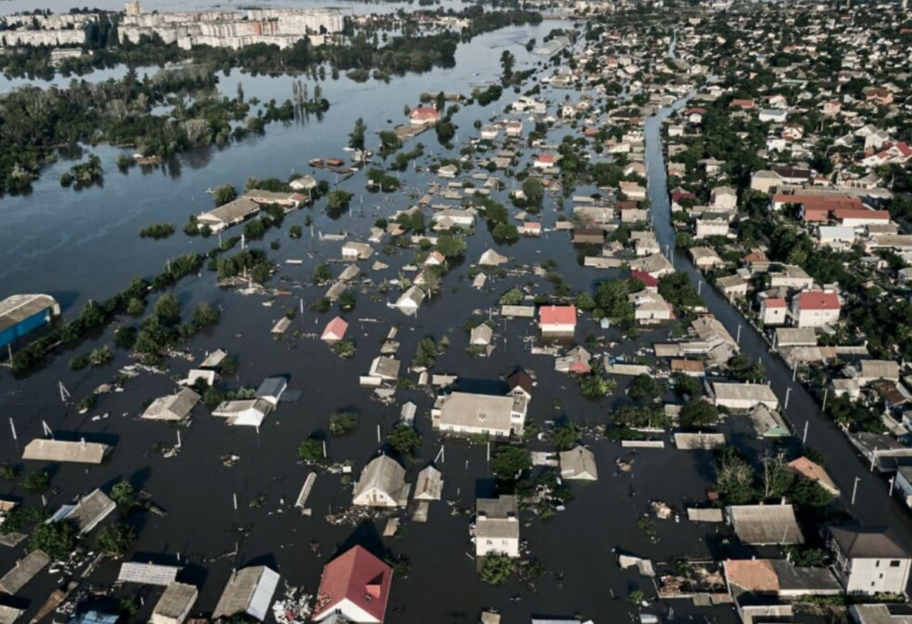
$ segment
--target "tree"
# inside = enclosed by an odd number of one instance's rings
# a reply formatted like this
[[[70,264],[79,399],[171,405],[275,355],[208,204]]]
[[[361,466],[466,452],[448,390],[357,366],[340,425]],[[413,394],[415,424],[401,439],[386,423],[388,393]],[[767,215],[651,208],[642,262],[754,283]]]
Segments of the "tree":
[[[220,311],[211,307],[207,302],[202,302],[193,310],[192,319],[193,324],[197,329],[201,329],[205,327],[216,325],[220,319]]]
[[[493,238],[498,241],[507,242],[518,240],[519,236],[517,227],[514,224],[498,223],[494,228],[492,232]]]
[[[825,507],[830,504],[834,497],[832,493],[821,486],[819,482],[805,478],[795,478],[788,491],[787,496],[790,502],[800,507],[821,508]]]
[[[343,435],[355,430],[359,424],[359,415],[353,412],[338,412],[331,415],[329,422],[329,430],[332,435]]]
[[[534,206],[541,206],[544,198],[544,188],[540,179],[539,178],[527,177],[522,183],[522,190],[528,204]]]
[[[144,311],[145,307],[145,301],[137,297],[133,297],[128,301],[127,308],[127,314],[133,316],[137,316],[141,315]]]
[[[718,422],[718,411],[715,406],[701,398],[692,398],[682,407],[679,418],[681,426],[689,428],[699,428],[713,425]]]
[[[237,199],[238,195],[237,191],[233,185],[225,184],[215,188],[213,195],[216,206],[221,206]]]
[[[101,530],[98,536],[98,547],[105,554],[114,558],[122,558],[136,542],[136,534],[130,526],[122,523],[117,523],[105,527]]]
[[[702,386],[698,380],[692,376],[681,372],[677,372],[672,375],[672,380],[675,393],[682,397],[690,397],[692,398],[702,396],[703,390]]]
[[[445,257],[449,258],[456,257],[462,254],[467,247],[467,243],[462,239],[448,233],[444,233],[439,236],[437,242],[437,250]]]
[[[413,456],[420,447],[421,442],[421,438],[413,427],[399,422],[387,435],[387,444],[398,453],[403,456]]]
[[[123,480],[113,486],[110,493],[110,498],[118,505],[125,510],[129,510],[137,505],[137,494],[135,489],[129,481]]]
[[[716,481],[719,492],[726,504],[735,505],[748,504],[756,501],[757,495],[753,484],[754,474],[749,464],[733,446],[725,446],[716,453]]]
[[[782,497],[791,489],[795,476],[785,462],[782,454],[773,455],[768,452],[764,454],[761,460],[763,470],[762,474],[763,494],[763,499],[769,499]]]
[[[593,370],[590,374],[582,375],[578,375],[577,378],[583,396],[591,398],[599,398],[604,396],[611,388],[610,384],[602,375],[600,370]]]
[[[332,213],[340,213],[348,208],[350,201],[353,196],[352,194],[340,189],[336,189],[327,194],[327,209]]]
[[[162,322],[169,325],[179,323],[181,313],[179,300],[174,294],[166,293],[159,298],[155,305],[155,313]]]
[[[455,136],[456,128],[454,124],[446,118],[437,123],[435,128],[438,140],[441,143],[447,143]]]
[[[502,296],[500,300],[501,305],[520,305],[523,300],[523,293],[517,286],[505,292]]]
[[[67,558],[74,548],[76,541],[76,528],[67,521],[55,522],[38,524],[34,529],[29,539],[28,546],[29,551],[41,550],[53,560],[59,560]]]
[[[530,452],[526,449],[514,446],[500,446],[493,455],[491,461],[491,466],[497,480],[502,481],[515,481],[522,472],[531,469],[532,465]]]
[[[569,422],[559,427],[556,427],[552,433],[551,438],[552,444],[559,450],[568,450],[576,446],[580,437],[580,433],[576,426]]]
[[[349,135],[349,146],[357,150],[364,150],[365,144],[366,127],[362,118],[359,117],[355,122],[353,129]]]
[[[647,374],[641,374],[636,377],[630,385],[627,393],[630,398],[636,401],[649,402],[655,401],[661,394],[661,388],[654,378]]]
[[[323,284],[332,279],[332,273],[329,264],[325,262],[323,262],[314,266],[311,275],[311,279],[315,285]]]
[[[739,353],[728,361],[727,366],[727,376],[735,381],[758,383],[766,380],[766,376],[765,371],[762,365],[743,353]]]
[[[508,555],[500,553],[492,552],[485,556],[484,563],[480,574],[483,582],[489,585],[498,586],[505,584],[514,571],[514,562]]]
[[[299,445],[298,452],[299,459],[307,463],[326,463],[323,452],[323,442],[314,436],[310,436]]]
[[[413,364],[416,368],[430,368],[434,366],[438,352],[438,348],[433,338],[427,337],[419,342],[415,358]]]
[[[42,471],[30,474],[23,482],[23,486],[29,494],[41,494],[47,491],[50,487],[50,477],[48,473]]]
[[[510,82],[513,74],[513,69],[515,65],[515,57],[510,51],[506,50],[501,55],[500,61],[503,72],[503,81],[506,83]]]

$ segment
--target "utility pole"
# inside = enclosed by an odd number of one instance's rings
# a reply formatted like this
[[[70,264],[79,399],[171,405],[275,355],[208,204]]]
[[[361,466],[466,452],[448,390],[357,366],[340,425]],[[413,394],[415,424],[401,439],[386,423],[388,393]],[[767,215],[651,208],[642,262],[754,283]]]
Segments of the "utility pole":
[[[789,387],[788,389],[787,387],[787,392],[784,405],[784,409],[787,410],[788,408],[789,399],[790,397],[791,387]]]
[[[825,388],[825,391],[822,404],[822,412],[824,412],[825,414],[827,400],[828,396],[828,393],[829,387]]]
[[[895,476],[894,476],[889,479],[889,496],[891,497],[893,496],[893,492],[895,481]]]
[[[807,436],[809,424],[809,421],[806,421],[802,438],[802,445],[806,445]]]
[[[742,325],[740,323],[737,329],[736,341],[737,342],[735,343],[740,344],[740,338],[742,329]]]
[[[12,432],[12,436],[14,441],[17,441],[17,433],[14,422],[12,418],[9,419]]]
[[[851,501],[851,505],[854,505],[856,500],[857,488],[860,478],[856,477],[854,481],[853,489],[852,494]]]

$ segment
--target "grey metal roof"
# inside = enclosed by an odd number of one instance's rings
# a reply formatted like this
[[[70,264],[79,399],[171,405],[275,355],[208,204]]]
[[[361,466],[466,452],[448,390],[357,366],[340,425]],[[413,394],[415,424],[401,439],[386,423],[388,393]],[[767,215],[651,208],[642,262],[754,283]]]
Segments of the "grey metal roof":
[[[373,460],[365,466],[360,478],[354,488],[353,499],[357,500],[359,496],[372,489],[376,489],[386,494],[395,501],[400,501],[404,490],[406,496],[410,487],[405,482],[405,469],[397,462],[388,456],[382,455]]]
[[[825,567],[818,567],[796,566],[783,559],[774,559],[769,560],[778,579],[780,590],[784,592],[796,591],[820,593],[841,593],[842,588],[838,580],[830,569]]]
[[[0,579],[0,590],[10,595],[14,595],[36,576],[40,571],[50,564],[51,560],[49,556],[40,550],[34,550],[18,563]]]
[[[0,624],[11,624],[22,614],[22,610],[10,606],[0,605]]]
[[[126,562],[122,564],[117,581],[123,583],[134,583],[146,585],[169,586],[174,583],[177,576],[181,568],[176,566],[157,565],[152,563],[130,562]]]
[[[598,476],[597,468],[594,455],[590,450],[582,446],[578,446],[570,450],[560,453],[560,462],[561,476],[566,479],[597,480]]]
[[[415,500],[440,500],[442,493],[443,482],[441,472],[432,466],[428,466],[418,473],[414,496]]]
[[[481,539],[490,538],[518,538],[520,530],[518,516],[517,497],[509,495],[503,495],[495,499],[476,499],[476,537]]]
[[[514,400],[512,397],[454,392],[444,398],[441,409],[440,426],[472,427],[487,429],[493,431],[507,431],[512,427],[511,412]]]
[[[41,294],[22,294],[12,296],[0,301],[0,332],[1,332],[46,309],[57,306],[56,300],[52,296]]]
[[[260,211],[259,205],[251,199],[244,197],[240,197],[233,201],[216,208],[198,217],[198,221],[205,223],[212,222],[218,222],[229,224],[242,220]]]

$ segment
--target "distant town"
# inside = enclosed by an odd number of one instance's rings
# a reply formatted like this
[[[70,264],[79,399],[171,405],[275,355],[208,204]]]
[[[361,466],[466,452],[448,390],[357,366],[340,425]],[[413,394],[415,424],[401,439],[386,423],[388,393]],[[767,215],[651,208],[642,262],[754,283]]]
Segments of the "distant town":
[[[84,9],[1,16],[0,209],[12,225],[0,279],[0,526],[0,624],[410,623],[554,624],[624,622],[912,624],[912,232],[912,16],[906,2],[618,2],[368,5],[155,9],[130,1],[122,12]]]

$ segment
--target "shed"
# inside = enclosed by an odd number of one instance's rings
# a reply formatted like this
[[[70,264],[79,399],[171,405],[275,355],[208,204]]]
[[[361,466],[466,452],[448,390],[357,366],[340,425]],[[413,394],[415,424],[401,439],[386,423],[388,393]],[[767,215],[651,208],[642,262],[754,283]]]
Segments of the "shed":
[[[182,624],[196,601],[199,593],[196,586],[174,582],[169,584],[154,608],[152,615],[151,624]]]
[[[0,624],[13,624],[18,617],[22,614],[22,610],[10,606],[0,605]]]
[[[740,505],[726,507],[725,513],[737,536],[743,543],[751,545],[776,545],[799,544],[804,543],[803,536],[797,522],[792,505]]]
[[[688,519],[693,522],[705,522],[720,523],[724,521],[724,516],[722,510],[714,507],[712,508],[688,508],[687,511]]]
[[[117,581],[119,583],[132,583],[146,585],[165,586],[169,586],[175,582],[177,576],[181,569],[180,567],[137,562],[126,562],[121,565]]]
[[[87,442],[85,440],[77,441],[50,440],[44,439],[35,439],[26,446],[23,453],[23,460],[45,461],[47,462],[100,464],[113,447],[104,444]]]
[[[471,330],[470,337],[470,345],[483,346],[487,346],[491,343],[493,335],[493,331],[491,327],[485,323],[482,323]]]
[[[33,579],[42,570],[51,563],[50,557],[41,550],[34,550],[21,560],[17,562],[15,566],[0,579],[0,591],[10,595],[14,595]]]
[[[268,400],[257,398],[259,399],[251,399],[227,401],[220,404],[213,410],[212,415],[216,417],[226,418],[228,424],[234,426],[251,426],[258,427],[273,408],[272,404]]]
[[[233,572],[221,596],[213,613],[213,619],[228,617],[243,613],[261,621],[265,619],[274,593],[278,585],[280,578],[279,574],[266,566],[255,566],[246,568]]]
[[[417,412],[417,405],[410,401],[403,405],[400,414],[400,420],[407,425],[412,426]]]
[[[534,318],[536,310],[535,306],[513,305],[503,305],[501,308],[501,316],[512,318]]]
[[[423,501],[440,500],[442,493],[443,482],[441,472],[434,467],[429,465],[418,473],[415,490],[414,499]]]
[[[713,450],[725,446],[726,442],[724,434],[720,433],[674,433],[674,440],[676,448],[683,450]]]
[[[0,301],[0,346],[8,345],[50,322],[52,318],[60,314],[60,306],[54,298],[48,295],[40,294],[23,294],[12,296]]]
[[[277,376],[267,378],[261,383],[256,392],[256,398],[264,400],[268,402],[273,406],[277,406],[282,396],[287,388],[288,382],[286,378]]]

